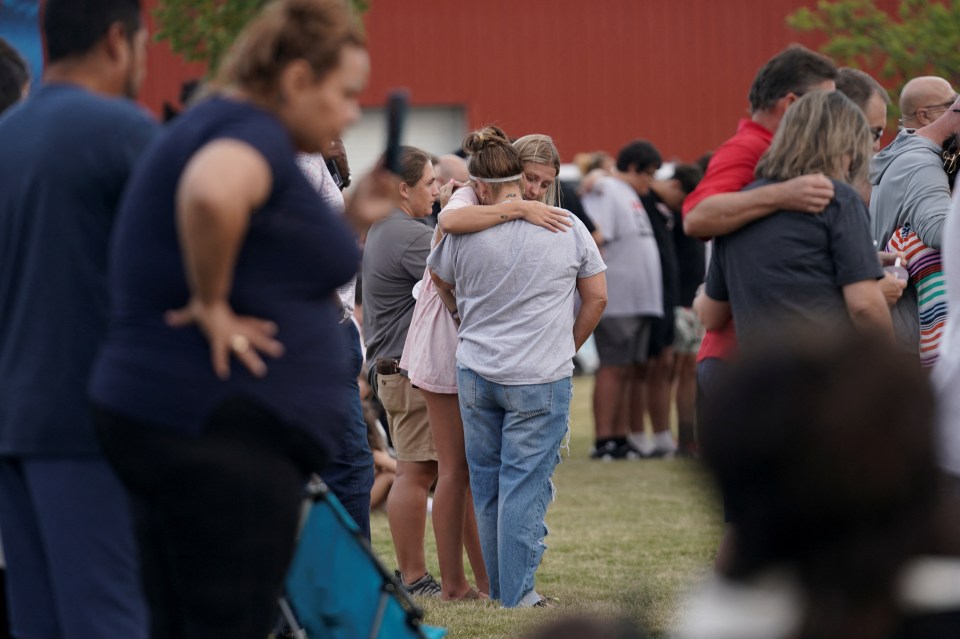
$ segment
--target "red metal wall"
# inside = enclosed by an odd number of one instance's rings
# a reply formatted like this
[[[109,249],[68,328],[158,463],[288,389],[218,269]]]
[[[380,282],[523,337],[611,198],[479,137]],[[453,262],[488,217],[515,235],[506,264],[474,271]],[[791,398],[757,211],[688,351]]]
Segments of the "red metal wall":
[[[169,102],[174,105],[178,105],[181,86],[184,81],[202,77],[206,71],[204,65],[186,63],[180,56],[173,54],[166,42],[158,42],[152,37],[156,32],[156,25],[152,12],[160,0],[141,0],[145,21],[151,37],[147,55],[147,73],[145,81],[141,89],[139,99],[159,116],[164,102]]]
[[[811,6],[815,0],[518,0],[373,0],[365,18],[373,67],[370,84],[362,99],[365,106],[380,105],[391,87],[410,87],[414,106],[465,104],[470,128],[491,122],[500,124],[512,135],[540,132],[553,135],[566,161],[577,152],[604,149],[615,153],[623,143],[641,136],[654,142],[667,159],[692,160],[733,134],[737,119],[746,114],[746,95],[756,70],[763,62],[792,41],[814,46],[818,40],[790,31],[784,18],[800,6]],[[141,99],[156,112],[164,100],[175,101],[182,80],[202,73],[197,65],[185,65],[162,44],[154,44],[150,52],[149,75]],[[891,7],[897,0],[880,0],[880,6]],[[144,0],[148,13],[158,0]]]
[[[513,136],[539,131],[553,136],[567,161],[577,152],[602,149],[614,152],[628,140],[643,136],[655,143],[666,158],[693,159],[733,134],[737,119],[745,113],[747,90],[759,65],[792,41],[812,44],[787,28],[784,17],[800,6],[813,4],[803,0],[541,0],[409,1],[373,0],[366,19],[373,63],[372,82],[363,99],[367,105],[381,102],[390,87],[409,86],[415,105],[466,103],[470,127],[497,121]]]

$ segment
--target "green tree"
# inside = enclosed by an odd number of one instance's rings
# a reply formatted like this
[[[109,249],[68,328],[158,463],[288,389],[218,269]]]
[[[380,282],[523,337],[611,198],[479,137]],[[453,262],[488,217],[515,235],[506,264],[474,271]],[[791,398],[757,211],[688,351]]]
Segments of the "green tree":
[[[154,11],[159,26],[155,37],[159,40],[167,40],[173,51],[188,60],[207,64],[209,70],[215,69],[219,61],[242,29],[268,0],[160,0],[159,7]],[[369,8],[369,0],[349,0],[350,4],[359,15]]]
[[[889,13],[877,7],[875,0],[818,0],[814,9],[802,8],[787,17],[787,24],[799,32],[821,32],[828,40],[820,49],[839,63],[879,74],[889,88],[900,89],[908,79],[921,75],[937,75],[947,79],[956,86],[960,80],[960,0],[901,0],[895,12]]]

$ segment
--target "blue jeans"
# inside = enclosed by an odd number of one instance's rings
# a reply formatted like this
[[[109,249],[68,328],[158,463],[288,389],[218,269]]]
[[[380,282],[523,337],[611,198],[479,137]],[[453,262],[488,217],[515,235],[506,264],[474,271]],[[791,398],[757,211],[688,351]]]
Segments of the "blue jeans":
[[[343,381],[348,405],[348,419],[341,433],[340,452],[326,465],[321,474],[322,478],[360,528],[366,539],[370,541],[370,495],[374,478],[374,466],[367,433],[367,426],[363,414],[357,379],[362,367],[362,356],[358,332],[352,321],[347,321],[339,326],[349,358],[347,378]]]
[[[546,547],[543,541],[548,532],[543,517],[554,492],[550,478],[560,458],[559,450],[568,428],[572,383],[569,377],[551,383],[528,385],[505,385],[492,382],[465,368],[458,367],[458,386],[470,480],[484,561],[490,581],[490,598],[501,600],[503,607],[515,607],[523,597],[534,589],[534,576]]]

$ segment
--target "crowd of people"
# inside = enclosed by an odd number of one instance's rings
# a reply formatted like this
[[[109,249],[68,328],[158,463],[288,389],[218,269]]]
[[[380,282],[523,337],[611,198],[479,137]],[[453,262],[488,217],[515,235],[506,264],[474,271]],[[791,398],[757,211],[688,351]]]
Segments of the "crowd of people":
[[[505,607],[556,607],[558,601],[536,590],[554,474],[569,427],[575,354],[592,338],[599,360],[593,395],[594,461],[702,456],[721,487],[726,525],[715,570],[678,632],[685,637],[911,637],[955,630],[960,590],[938,609],[905,585],[958,573],[955,563],[922,561],[923,555],[957,555],[949,524],[960,460],[960,328],[947,320],[960,267],[948,250],[960,234],[951,194],[960,148],[960,100],[948,81],[928,76],[910,80],[900,96],[901,131],[881,149],[890,96],[871,76],[793,44],[757,71],[737,134],[694,164],[668,163],[652,141],[628,140],[615,156],[600,152],[577,156],[580,181],[560,180],[561,156],[550,135],[513,136],[493,125],[469,133],[457,153],[436,157],[414,146],[401,146],[395,175],[383,165],[353,180],[341,134],[357,118],[370,63],[361,26],[342,0],[276,0],[251,22],[189,107],[162,127],[132,103],[143,77],[147,36],[137,0],[47,0],[43,25],[47,67],[37,89],[15,49],[0,45],[0,181],[0,510],[11,634],[18,637],[265,637],[297,542],[304,484],[320,475],[368,540],[371,508],[385,507],[397,561],[396,579],[411,595],[451,601],[494,599]],[[440,579],[428,573],[424,545],[427,515],[432,517]],[[746,627],[741,613],[774,596],[776,612]],[[929,370],[943,397],[936,405]]]

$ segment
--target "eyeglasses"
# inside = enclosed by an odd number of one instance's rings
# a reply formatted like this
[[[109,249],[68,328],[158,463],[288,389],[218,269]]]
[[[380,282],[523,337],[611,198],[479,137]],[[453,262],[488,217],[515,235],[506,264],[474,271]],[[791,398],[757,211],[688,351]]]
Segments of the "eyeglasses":
[[[873,138],[874,142],[879,141],[883,135],[884,131],[884,127],[874,127],[870,128],[870,132]]]
[[[900,118],[900,123],[902,127],[904,121],[914,119],[916,118],[919,111],[924,110],[930,111],[933,110],[947,110],[953,105],[960,96],[960,95],[955,95],[950,101],[943,103],[918,107],[912,115],[902,115]]]

